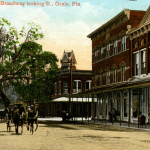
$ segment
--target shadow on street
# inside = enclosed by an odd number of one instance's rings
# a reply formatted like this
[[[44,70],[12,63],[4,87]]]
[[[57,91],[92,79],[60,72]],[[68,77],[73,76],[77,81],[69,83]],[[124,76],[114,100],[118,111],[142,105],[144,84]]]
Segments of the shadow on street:
[[[138,129],[130,128],[122,127],[114,126],[106,125],[94,124],[90,124],[79,122],[68,122],[52,121],[45,122],[47,121],[43,122],[42,121],[42,126],[39,127],[43,127],[58,128],[62,128],[68,130],[95,130],[108,131],[123,132],[150,132],[148,131]]]

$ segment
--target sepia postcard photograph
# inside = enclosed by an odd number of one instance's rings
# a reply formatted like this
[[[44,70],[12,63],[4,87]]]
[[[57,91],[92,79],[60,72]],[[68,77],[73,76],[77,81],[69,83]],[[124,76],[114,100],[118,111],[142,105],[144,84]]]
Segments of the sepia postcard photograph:
[[[144,0],[59,0],[1,0],[0,3],[0,142],[0,149],[3,150],[135,150],[150,150],[150,0]]]

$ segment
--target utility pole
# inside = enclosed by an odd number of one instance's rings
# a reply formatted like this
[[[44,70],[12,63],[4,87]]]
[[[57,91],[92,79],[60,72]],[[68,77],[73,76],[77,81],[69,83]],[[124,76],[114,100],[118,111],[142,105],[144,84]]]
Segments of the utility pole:
[[[71,59],[69,64],[70,74],[70,83],[69,96],[69,113],[71,113],[71,101],[72,87],[72,59]]]

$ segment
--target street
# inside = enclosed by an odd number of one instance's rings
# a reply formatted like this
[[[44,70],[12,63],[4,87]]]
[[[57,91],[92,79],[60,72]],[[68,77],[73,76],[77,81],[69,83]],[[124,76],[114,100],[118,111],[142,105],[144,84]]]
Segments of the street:
[[[11,132],[8,132],[6,128],[6,123],[0,123],[0,140],[1,142],[0,149],[3,150],[11,149],[16,150],[28,150],[32,149],[37,150],[79,150],[83,149],[88,150],[117,150],[115,149],[122,150],[135,150],[133,149],[140,150],[149,150],[150,148],[150,131],[146,131],[138,129],[134,129],[119,127],[103,125],[83,124],[74,124],[68,123],[65,124],[61,122],[48,122],[50,123],[40,124],[38,130],[32,135],[28,130],[27,132],[26,126],[24,126],[22,135],[20,134],[16,134],[14,131],[14,127],[12,127]],[[19,133],[20,133],[20,126],[19,128]]]

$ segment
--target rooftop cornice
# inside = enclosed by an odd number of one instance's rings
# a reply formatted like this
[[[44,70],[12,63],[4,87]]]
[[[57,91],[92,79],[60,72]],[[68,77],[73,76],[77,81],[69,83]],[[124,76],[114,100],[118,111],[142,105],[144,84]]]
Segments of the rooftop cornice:
[[[146,32],[147,34],[150,30],[150,21],[146,23],[142,26],[140,26],[140,27],[130,31],[129,33],[128,31],[128,34],[130,38],[130,40],[132,40],[145,34]]]
[[[90,38],[96,34],[96,33],[104,30],[106,28],[111,26],[109,25],[113,23],[111,22],[116,22],[114,21],[120,18],[123,18],[123,16],[127,16],[127,17],[129,21],[130,15],[130,10],[128,9],[126,9],[120,12],[120,13],[110,20],[98,28],[87,36],[89,38]]]
[[[90,70],[72,70],[72,75],[92,75],[92,71]],[[70,70],[60,70],[62,71],[58,72],[58,76],[66,75],[70,75]]]

